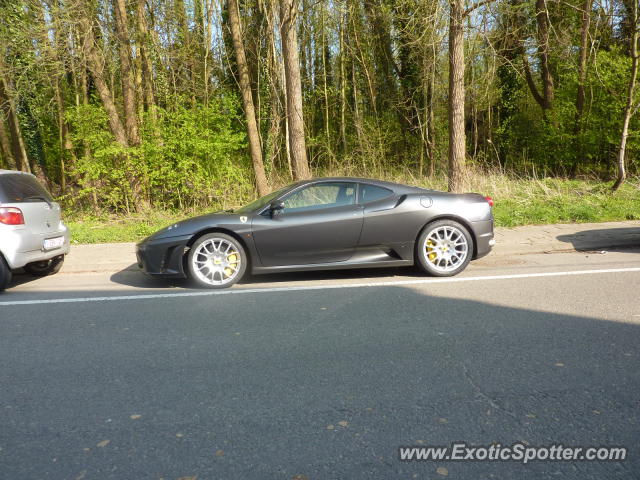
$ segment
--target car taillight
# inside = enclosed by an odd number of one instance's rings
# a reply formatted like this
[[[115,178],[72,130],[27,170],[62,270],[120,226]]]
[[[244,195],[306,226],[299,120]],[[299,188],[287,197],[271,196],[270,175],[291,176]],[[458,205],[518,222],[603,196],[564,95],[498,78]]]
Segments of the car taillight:
[[[494,205],[494,200],[489,196],[485,196],[485,199],[488,203],[490,207],[493,207]]]
[[[24,219],[22,211],[18,208],[12,207],[0,207],[0,223],[7,225],[24,225]]]

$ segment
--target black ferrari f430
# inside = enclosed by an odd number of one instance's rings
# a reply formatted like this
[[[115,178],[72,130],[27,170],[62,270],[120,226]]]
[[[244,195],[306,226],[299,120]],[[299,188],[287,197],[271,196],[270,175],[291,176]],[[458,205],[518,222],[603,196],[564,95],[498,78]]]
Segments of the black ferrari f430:
[[[138,266],[146,273],[153,276],[181,278],[188,277],[200,286],[210,288],[228,287],[239,281],[248,269],[254,274],[295,271],[417,265],[427,273],[436,276],[453,276],[464,270],[470,261],[488,254],[494,244],[492,199],[478,194],[454,194],[370,179],[340,177],[315,179],[295,183],[263,197],[237,210],[210,214],[184,220],[159,231],[137,245]]]

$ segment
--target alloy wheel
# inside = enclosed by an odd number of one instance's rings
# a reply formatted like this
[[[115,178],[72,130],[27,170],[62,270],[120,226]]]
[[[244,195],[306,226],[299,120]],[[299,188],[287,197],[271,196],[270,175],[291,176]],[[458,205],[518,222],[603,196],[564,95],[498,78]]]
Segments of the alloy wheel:
[[[238,246],[228,239],[215,237],[208,238],[195,246],[195,250],[191,258],[193,272],[200,281],[211,286],[223,286],[232,283],[241,271],[243,259]]]
[[[454,226],[448,225],[444,225],[433,229],[427,235],[424,245],[424,252],[426,260],[434,270],[443,273],[451,272],[459,268],[465,261],[469,253],[469,245],[463,232]]]

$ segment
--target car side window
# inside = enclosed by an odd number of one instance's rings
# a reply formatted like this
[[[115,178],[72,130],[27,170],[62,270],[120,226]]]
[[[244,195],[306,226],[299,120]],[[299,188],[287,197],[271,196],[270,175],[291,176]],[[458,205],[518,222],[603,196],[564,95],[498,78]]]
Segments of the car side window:
[[[368,184],[360,184],[359,194],[359,198],[358,203],[367,203],[382,199],[393,195],[392,191],[386,188]]]
[[[342,206],[350,205],[355,203],[356,191],[355,184],[343,182],[326,183],[314,184],[303,188],[293,193],[284,199],[284,212],[290,212],[307,211]]]

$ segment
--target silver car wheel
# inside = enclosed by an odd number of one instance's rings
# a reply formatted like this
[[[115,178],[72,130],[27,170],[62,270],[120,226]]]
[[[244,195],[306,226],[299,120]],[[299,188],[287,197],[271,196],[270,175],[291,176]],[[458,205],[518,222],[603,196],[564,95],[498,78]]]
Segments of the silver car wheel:
[[[434,270],[445,273],[453,271],[460,267],[465,261],[469,253],[469,245],[463,232],[454,226],[441,226],[434,229],[428,234],[424,243],[424,254],[426,260]]]
[[[199,280],[206,284],[217,286],[221,286],[233,282],[241,270],[243,258],[237,245],[227,239],[221,238],[210,238],[198,245],[192,257],[192,270]]]

